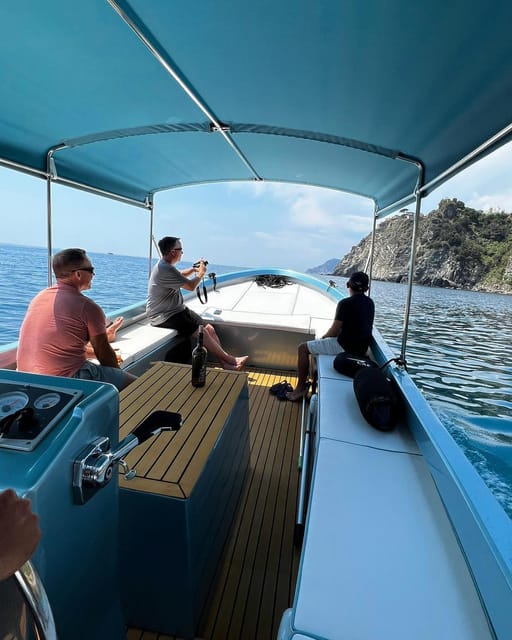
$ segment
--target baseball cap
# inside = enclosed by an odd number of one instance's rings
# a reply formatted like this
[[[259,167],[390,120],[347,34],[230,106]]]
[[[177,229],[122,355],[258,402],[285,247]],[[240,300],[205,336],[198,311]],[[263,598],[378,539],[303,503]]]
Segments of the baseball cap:
[[[352,274],[349,279],[348,284],[354,291],[359,291],[364,292],[368,290],[369,286],[369,279],[366,273],[360,271]]]

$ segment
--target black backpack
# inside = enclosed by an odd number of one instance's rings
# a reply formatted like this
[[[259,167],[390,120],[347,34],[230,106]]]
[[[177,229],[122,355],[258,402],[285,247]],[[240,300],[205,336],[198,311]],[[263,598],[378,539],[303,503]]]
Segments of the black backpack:
[[[379,430],[384,431],[389,431],[393,429],[398,419],[400,406],[398,398],[392,383],[385,375],[380,368],[374,367],[367,367],[359,369],[355,376],[353,382],[354,392],[361,411],[364,417],[370,425]]]

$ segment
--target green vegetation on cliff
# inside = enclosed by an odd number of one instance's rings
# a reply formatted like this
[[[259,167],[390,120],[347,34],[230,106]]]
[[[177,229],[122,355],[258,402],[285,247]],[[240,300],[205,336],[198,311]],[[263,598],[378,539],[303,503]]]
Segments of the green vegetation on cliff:
[[[437,209],[420,218],[417,249],[417,256],[414,280],[419,284],[512,293],[512,214],[499,211],[484,212],[466,207],[464,203],[456,199],[445,199],[440,202]],[[410,212],[384,220],[378,227],[373,272],[374,279],[399,282],[406,280],[408,276],[408,262],[412,232],[413,219]],[[367,236],[343,258],[334,271],[335,275],[346,276],[356,270],[364,268],[369,254],[371,236]]]

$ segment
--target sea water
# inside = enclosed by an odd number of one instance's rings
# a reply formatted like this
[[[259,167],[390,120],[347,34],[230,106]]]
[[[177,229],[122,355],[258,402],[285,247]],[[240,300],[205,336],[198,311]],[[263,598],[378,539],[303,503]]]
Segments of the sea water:
[[[512,517],[512,369],[510,351],[512,340],[512,296],[436,288],[414,287],[406,352],[408,371],[442,422],[490,487],[508,514]],[[46,250],[39,248],[0,244],[0,345],[17,341],[20,324],[30,301],[37,292],[47,286]],[[147,296],[148,258],[90,253],[96,272],[89,295],[110,315],[119,309],[142,301]],[[376,325],[394,353],[398,356],[401,348],[403,316],[407,288],[404,284],[373,282],[371,294],[376,303]],[[237,268],[220,265],[209,265],[210,272],[225,273]],[[329,277],[340,285],[345,290],[346,279]]]
[[[0,243],[0,346],[18,340],[19,328],[31,299],[41,290],[48,286],[47,266],[48,262],[46,248],[32,247]],[[146,300],[148,279],[151,266],[157,262],[155,258],[150,266],[148,258],[88,252],[95,271],[91,289],[85,293],[99,304],[108,316],[122,308]],[[224,265],[209,265],[209,271],[219,274],[240,269]],[[184,268],[192,264],[183,262]]]

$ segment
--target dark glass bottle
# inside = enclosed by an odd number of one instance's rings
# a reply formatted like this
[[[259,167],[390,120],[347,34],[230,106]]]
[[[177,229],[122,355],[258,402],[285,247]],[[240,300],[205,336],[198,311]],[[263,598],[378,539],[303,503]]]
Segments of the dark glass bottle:
[[[208,353],[203,344],[203,326],[200,324],[198,335],[197,344],[192,352],[192,385],[195,387],[202,387],[205,385]]]

